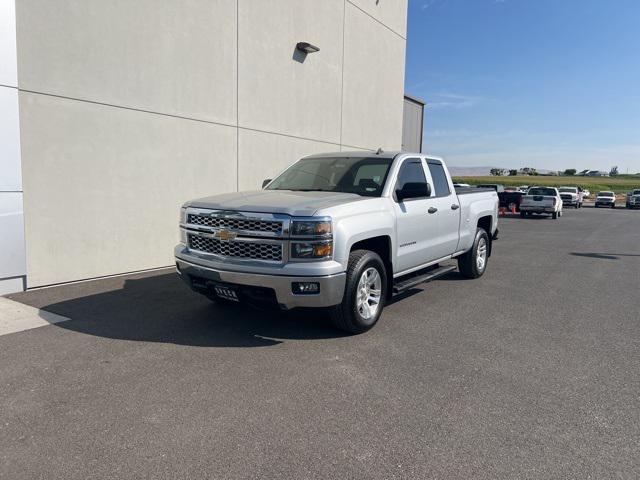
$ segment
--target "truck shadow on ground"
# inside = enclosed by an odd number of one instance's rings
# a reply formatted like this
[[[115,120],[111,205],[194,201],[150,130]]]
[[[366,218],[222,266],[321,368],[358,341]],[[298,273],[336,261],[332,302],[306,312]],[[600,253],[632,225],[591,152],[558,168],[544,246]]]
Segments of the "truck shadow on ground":
[[[286,340],[307,340],[337,338],[347,335],[331,326],[325,311],[313,310],[272,311],[257,309],[242,305],[215,304],[204,297],[189,290],[175,273],[126,280],[120,288],[80,296],[43,305],[43,309],[72,319],[55,325],[59,328],[100,337],[123,340],[168,343],[206,347],[260,347],[277,345]]]
[[[631,254],[609,253],[596,253],[592,252],[588,253],[576,252],[569,253],[574,256],[593,258],[601,259],[614,260],[619,260],[619,257],[640,257],[640,254]]]

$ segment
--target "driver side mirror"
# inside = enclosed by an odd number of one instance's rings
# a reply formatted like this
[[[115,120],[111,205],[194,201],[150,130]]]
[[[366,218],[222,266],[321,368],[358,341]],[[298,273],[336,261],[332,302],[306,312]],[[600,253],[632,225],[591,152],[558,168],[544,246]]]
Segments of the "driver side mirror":
[[[262,188],[266,187],[272,180],[273,179],[266,179],[264,180],[263,180],[262,184]]]
[[[398,202],[402,202],[408,199],[429,197],[431,194],[431,189],[430,185],[426,182],[406,182],[401,189],[397,189],[395,193],[397,198]]]

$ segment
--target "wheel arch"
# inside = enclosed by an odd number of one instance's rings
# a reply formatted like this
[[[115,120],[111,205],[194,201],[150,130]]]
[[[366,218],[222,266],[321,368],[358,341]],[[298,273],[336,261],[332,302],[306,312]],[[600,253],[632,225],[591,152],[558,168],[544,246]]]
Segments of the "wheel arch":
[[[492,249],[492,235],[493,217],[490,215],[486,215],[478,218],[477,224],[477,228],[483,228],[487,234],[488,240],[488,250],[487,255],[491,257]]]
[[[379,235],[359,240],[353,243],[350,247],[349,252],[357,250],[366,250],[374,252],[379,255],[382,260],[385,267],[387,279],[387,295],[392,291],[393,273],[392,250],[392,241],[390,235]]]

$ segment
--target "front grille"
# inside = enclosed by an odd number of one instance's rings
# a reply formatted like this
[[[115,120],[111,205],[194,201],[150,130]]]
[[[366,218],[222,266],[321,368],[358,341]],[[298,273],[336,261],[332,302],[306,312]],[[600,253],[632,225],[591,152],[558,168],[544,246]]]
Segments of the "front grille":
[[[228,218],[206,215],[192,214],[188,214],[187,223],[191,224],[217,228],[253,232],[265,232],[277,234],[282,233],[282,222],[247,218],[246,219],[238,218]]]
[[[282,262],[282,244],[278,243],[267,243],[258,241],[244,242],[223,242],[214,238],[190,234],[188,236],[188,245],[191,249],[224,257],[243,259],[252,259]]]
[[[574,198],[570,195],[561,195],[561,199],[563,200],[567,200],[572,201],[573,199]]]

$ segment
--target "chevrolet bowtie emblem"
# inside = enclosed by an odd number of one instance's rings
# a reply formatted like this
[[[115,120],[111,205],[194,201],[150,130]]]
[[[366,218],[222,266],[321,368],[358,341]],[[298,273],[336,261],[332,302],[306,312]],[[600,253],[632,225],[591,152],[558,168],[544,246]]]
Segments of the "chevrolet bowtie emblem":
[[[217,239],[224,242],[227,242],[236,238],[237,234],[237,233],[226,230],[219,230],[215,232],[213,236]]]

